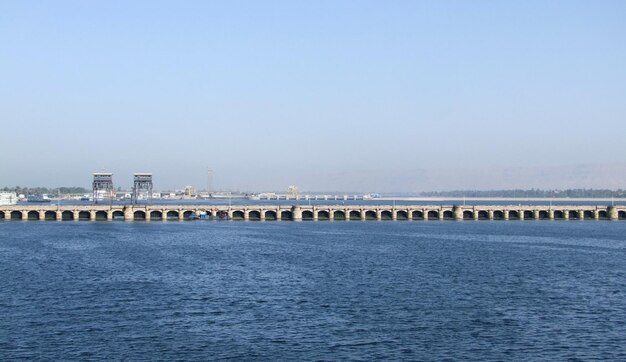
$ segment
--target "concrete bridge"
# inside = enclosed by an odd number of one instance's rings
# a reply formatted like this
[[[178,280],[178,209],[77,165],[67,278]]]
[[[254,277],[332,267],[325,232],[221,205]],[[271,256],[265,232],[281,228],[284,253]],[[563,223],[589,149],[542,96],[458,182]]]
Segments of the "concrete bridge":
[[[483,206],[440,206],[406,205],[397,206],[385,205],[298,205],[294,206],[264,205],[219,206],[213,205],[30,205],[0,205],[0,220],[12,220],[105,221],[109,220],[144,221],[175,221],[192,220],[195,215],[205,214],[210,218],[226,218],[230,220],[313,220],[318,221],[335,220],[339,221],[376,220],[626,220],[626,206]]]

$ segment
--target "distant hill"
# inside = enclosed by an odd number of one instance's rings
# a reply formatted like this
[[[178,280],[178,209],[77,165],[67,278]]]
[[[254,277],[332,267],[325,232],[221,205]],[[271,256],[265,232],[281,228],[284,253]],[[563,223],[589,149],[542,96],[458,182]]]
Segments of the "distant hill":
[[[528,190],[517,189],[513,190],[465,190],[443,191],[422,192],[420,195],[426,197],[479,197],[530,198],[548,197],[563,198],[608,198],[612,197],[619,198],[626,198],[626,190],[618,189],[619,190],[599,189],[578,189],[550,190],[532,189]]]

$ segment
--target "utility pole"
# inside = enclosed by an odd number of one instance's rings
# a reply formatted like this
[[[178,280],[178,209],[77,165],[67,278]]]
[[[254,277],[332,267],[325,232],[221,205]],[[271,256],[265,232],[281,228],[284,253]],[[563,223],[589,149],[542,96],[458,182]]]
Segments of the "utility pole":
[[[209,168],[208,170],[207,177],[207,193],[210,195],[212,191],[213,187],[213,170]]]

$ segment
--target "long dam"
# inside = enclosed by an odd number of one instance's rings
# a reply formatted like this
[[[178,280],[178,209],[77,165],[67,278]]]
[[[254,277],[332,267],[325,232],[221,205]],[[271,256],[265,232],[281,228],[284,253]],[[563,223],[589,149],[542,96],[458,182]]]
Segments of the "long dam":
[[[199,219],[219,219],[253,221],[278,221],[282,220],[305,221],[357,221],[376,220],[380,221],[437,220],[611,220],[626,220],[626,206],[601,206],[579,205],[564,206],[530,205],[433,205],[288,205],[179,205],[53,205],[49,204],[25,205],[0,205],[0,221],[36,220],[63,221],[110,221],[114,220],[137,221],[181,221]]]

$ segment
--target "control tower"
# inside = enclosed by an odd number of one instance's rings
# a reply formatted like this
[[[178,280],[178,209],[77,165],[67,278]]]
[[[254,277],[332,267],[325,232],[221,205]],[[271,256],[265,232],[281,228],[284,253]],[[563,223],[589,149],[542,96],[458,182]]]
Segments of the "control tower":
[[[109,198],[112,200],[114,196],[114,189],[112,177],[113,173],[104,173],[93,173],[93,184],[92,182],[93,190],[93,200],[96,205],[99,199]]]
[[[132,203],[136,204],[139,198],[141,191],[147,191],[147,195],[146,199],[149,200],[152,198],[153,185],[152,180],[152,173],[134,173],[134,183],[132,197]]]

